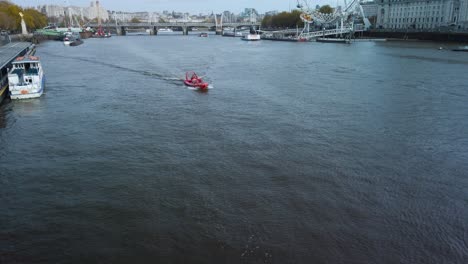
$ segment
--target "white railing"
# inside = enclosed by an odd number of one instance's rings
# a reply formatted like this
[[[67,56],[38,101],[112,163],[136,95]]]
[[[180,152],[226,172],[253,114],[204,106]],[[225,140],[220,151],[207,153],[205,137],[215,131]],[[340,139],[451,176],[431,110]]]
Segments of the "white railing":
[[[333,29],[329,30],[315,31],[313,32],[303,33],[298,36],[298,39],[305,39],[309,40],[315,38],[332,35],[345,34],[353,31],[353,28],[347,27],[345,28]]]

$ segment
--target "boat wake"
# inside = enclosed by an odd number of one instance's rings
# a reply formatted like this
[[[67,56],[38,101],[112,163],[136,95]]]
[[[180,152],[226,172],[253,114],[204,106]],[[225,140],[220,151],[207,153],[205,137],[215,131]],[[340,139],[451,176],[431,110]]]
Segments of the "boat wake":
[[[183,86],[190,90],[200,90],[200,88],[196,87],[185,86],[185,85]],[[214,86],[210,84],[206,89],[214,89]]]
[[[179,82],[185,80],[183,78],[167,75],[160,73],[141,70],[137,70],[132,68],[126,67],[123,66],[96,60],[80,57],[66,56],[58,55],[53,53],[43,52],[45,54],[49,56],[51,56],[63,58],[67,59],[78,60],[94,64],[100,65],[125,71],[140,74],[144,74],[142,75],[153,77],[157,79],[166,81],[171,82],[175,84],[179,84]]]

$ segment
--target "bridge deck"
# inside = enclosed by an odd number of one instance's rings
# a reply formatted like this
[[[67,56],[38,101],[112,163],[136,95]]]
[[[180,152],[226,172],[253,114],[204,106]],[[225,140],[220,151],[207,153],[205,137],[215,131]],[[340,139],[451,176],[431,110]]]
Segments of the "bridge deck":
[[[5,67],[10,63],[18,56],[23,52],[28,49],[31,45],[31,43],[27,42],[13,42],[0,47],[0,69]]]

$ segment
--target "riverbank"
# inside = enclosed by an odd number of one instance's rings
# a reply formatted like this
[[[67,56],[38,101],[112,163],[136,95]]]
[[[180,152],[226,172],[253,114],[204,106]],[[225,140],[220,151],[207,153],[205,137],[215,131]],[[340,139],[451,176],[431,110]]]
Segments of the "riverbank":
[[[450,42],[463,42],[468,43],[468,32],[456,31],[415,31],[407,30],[403,31],[383,30],[372,30],[361,33],[363,36],[367,37],[382,38],[404,40],[422,40],[427,41]]]

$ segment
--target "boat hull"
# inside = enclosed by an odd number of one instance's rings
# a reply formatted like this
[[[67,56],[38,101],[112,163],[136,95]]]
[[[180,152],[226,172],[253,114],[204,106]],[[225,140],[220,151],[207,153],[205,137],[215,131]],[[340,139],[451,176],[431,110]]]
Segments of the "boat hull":
[[[75,40],[77,41],[72,41],[74,42],[70,43],[70,46],[78,46],[84,43],[83,42],[82,40]]]
[[[40,87],[39,87],[35,89],[27,89],[27,87],[23,88],[25,89],[20,88],[16,88],[16,89],[10,91],[10,98],[13,100],[30,99],[34,98],[38,98],[42,96],[45,84],[45,78],[46,77],[42,76],[42,80],[40,83]]]
[[[246,36],[242,37],[241,40],[248,41],[260,41],[261,39],[259,35],[257,36],[259,37],[255,36],[256,37]]]
[[[209,85],[208,84],[208,83],[203,82],[195,84],[194,84],[188,80],[185,80],[184,83],[187,86],[201,89],[204,90],[202,89],[207,89]]]

